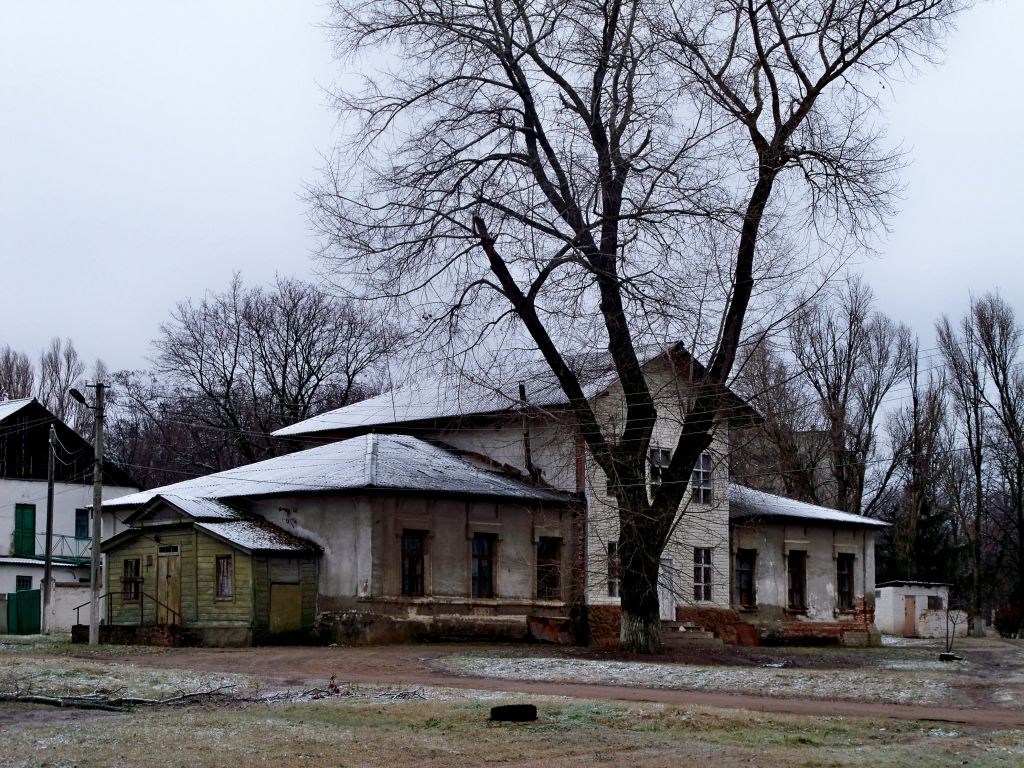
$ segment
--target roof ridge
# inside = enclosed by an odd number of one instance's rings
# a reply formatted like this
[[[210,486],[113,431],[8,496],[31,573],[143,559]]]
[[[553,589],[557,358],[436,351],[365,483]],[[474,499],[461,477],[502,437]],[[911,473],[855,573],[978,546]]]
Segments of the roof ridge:
[[[365,465],[367,484],[372,487],[376,485],[377,439],[376,433],[371,432],[367,436],[366,467]]]

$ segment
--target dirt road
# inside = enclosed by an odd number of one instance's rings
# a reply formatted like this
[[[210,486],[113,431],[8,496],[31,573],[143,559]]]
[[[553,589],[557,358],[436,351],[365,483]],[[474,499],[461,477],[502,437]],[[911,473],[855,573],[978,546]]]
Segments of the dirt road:
[[[269,647],[237,649],[185,649],[162,655],[143,655],[116,659],[143,667],[157,667],[251,674],[283,687],[322,685],[334,674],[338,681],[365,684],[443,687],[597,699],[703,706],[787,714],[862,717],[952,723],[988,727],[1024,727],[1024,712],[992,707],[964,708],[892,704],[867,701],[831,701],[761,696],[747,694],[594,684],[576,684],[506,680],[455,675],[431,664],[445,655],[465,652],[471,647],[464,645],[418,645],[350,648]]]

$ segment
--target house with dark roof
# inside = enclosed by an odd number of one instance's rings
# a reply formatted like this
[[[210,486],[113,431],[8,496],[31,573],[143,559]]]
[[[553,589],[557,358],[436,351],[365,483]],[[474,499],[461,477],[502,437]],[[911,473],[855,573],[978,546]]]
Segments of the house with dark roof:
[[[87,600],[91,553],[90,509],[93,491],[93,446],[34,398],[0,401],[0,603],[0,630],[30,633],[39,631],[41,619],[38,595],[44,578],[49,440],[50,427],[55,428],[56,450],[52,540],[52,584],[54,591],[48,626],[55,630],[69,631],[75,619],[74,607]],[[104,463],[103,499],[126,495],[138,490],[138,484],[122,469],[111,463]],[[107,536],[122,528],[112,514],[104,514],[103,527]],[[17,603],[31,604],[30,610],[16,608]]]

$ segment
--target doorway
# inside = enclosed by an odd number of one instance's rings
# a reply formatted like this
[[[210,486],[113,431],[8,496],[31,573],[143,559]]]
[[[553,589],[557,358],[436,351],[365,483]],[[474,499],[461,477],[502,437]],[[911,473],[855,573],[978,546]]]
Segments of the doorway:
[[[181,620],[180,559],[179,547],[175,545],[168,545],[159,547],[157,569],[156,598],[156,624],[178,624]]]

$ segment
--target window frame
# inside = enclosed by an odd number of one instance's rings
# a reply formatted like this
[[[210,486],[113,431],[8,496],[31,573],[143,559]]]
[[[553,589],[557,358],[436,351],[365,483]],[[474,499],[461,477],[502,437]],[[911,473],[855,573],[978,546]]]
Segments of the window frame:
[[[471,541],[471,596],[475,599],[492,599],[497,597],[497,556],[498,538],[496,533],[474,532]],[[477,547],[478,543],[485,546]]]
[[[121,602],[127,604],[138,604],[141,600],[142,586],[143,580],[141,574],[141,558],[124,558],[122,562],[122,575],[121,582],[122,586],[121,595]]]
[[[91,510],[87,507],[75,508],[75,539],[80,541],[91,539]]]
[[[403,529],[400,536],[400,595],[407,597],[423,597],[426,592],[426,552],[428,531],[420,529]],[[418,548],[407,547],[407,543],[411,538],[418,539]]]
[[[757,555],[757,549],[739,548],[736,553],[736,601],[738,606],[742,608],[755,608],[757,604],[756,575]],[[745,593],[749,593],[749,600],[744,600]],[[749,580],[749,584],[745,586],[743,580]]]
[[[618,550],[618,540],[608,541],[606,546],[607,558],[607,591],[608,597],[619,598],[621,593],[621,563]]]
[[[650,476],[650,484],[651,488],[656,488],[660,486],[662,479],[662,471],[670,465],[672,456],[672,450],[654,446],[649,448],[649,455],[648,459]]]
[[[219,554],[215,556],[215,564],[214,575],[215,589],[214,596],[216,601],[233,601],[235,597],[234,588],[234,558],[233,554]],[[222,570],[221,565],[226,562],[227,563],[226,576],[226,591],[222,580]]]
[[[32,590],[32,575],[15,575],[15,592],[30,591]]]
[[[540,600],[559,600],[563,599],[562,590],[562,548],[563,542],[561,537],[540,536],[536,546],[536,597]],[[553,552],[543,552],[542,549],[545,545],[553,547]]]
[[[714,503],[713,482],[713,460],[709,452],[705,451],[699,455],[692,471],[690,481],[690,491],[691,503],[709,506]]]
[[[803,612],[807,610],[807,601],[806,578],[808,554],[806,550],[798,550],[794,549],[786,553],[787,593],[787,610],[794,612]],[[793,598],[799,596],[799,601]],[[799,562],[799,568],[795,567]]]
[[[841,552],[836,555],[836,602],[837,610],[841,612],[849,612],[854,610],[855,582],[855,554]]]
[[[713,598],[713,547],[693,547],[693,593],[695,602],[711,602]]]

